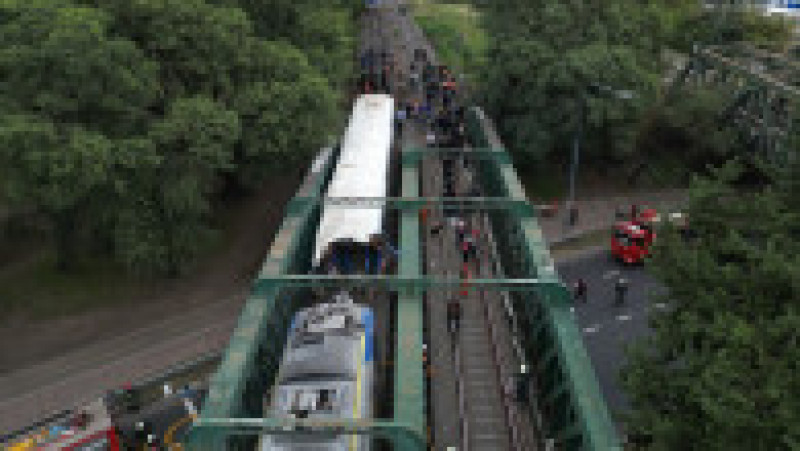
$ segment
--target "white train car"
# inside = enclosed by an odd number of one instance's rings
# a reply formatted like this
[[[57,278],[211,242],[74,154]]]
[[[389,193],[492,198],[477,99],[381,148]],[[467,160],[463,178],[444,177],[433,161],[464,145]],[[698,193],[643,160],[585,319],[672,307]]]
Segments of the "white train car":
[[[387,94],[369,94],[360,96],[355,102],[351,118],[342,140],[340,156],[326,193],[326,197],[367,197],[382,198],[388,196],[391,149],[393,137],[394,99]],[[377,201],[374,207],[324,205],[316,238],[313,266],[317,269],[334,254],[340,255],[343,247],[350,256],[361,256],[374,240],[382,235],[385,217],[385,202]]]
[[[364,419],[373,417],[373,389],[374,365],[373,361],[374,319],[372,310],[368,307],[352,303],[352,299],[346,294],[337,295],[337,303],[324,303],[299,311],[293,319],[275,387],[272,392],[268,416],[276,418],[304,418],[321,420],[340,419]],[[294,433],[262,436],[259,449],[265,451],[370,451],[370,436],[349,434],[327,435]]]

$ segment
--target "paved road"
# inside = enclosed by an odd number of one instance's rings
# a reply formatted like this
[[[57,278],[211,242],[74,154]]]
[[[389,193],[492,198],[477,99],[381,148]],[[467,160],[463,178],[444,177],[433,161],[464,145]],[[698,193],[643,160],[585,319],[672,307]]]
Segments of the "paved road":
[[[239,312],[222,302],[198,310],[178,319],[170,318],[117,338],[110,343],[99,343],[25,369],[10,373],[0,378],[0,432],[11,432],[27,425],[55,411],[73,407],[95,398],[107,390],[117,388],[127,382],[141,380],[172,365],[195,358],[207,352],[222,349],[227,343]]]
[[[612,412],[624,411],[629,406],[627,398],[620,386],[617,375],[625,360],[624,348],[627,344],[635,342],[648,334],[648,317],[651,312],[663,309],[664,305],[655,301],[656,295],[664,293],[664,287],[659,283],[641,267],[626,268],[610,260],[607,251],[601,251],[557,263],[557,269],[562,279],[571,286],[579,277],[583,277],[588,286],[588,300],[586,304],[578,303],[575,307],[575,315],[583,336],[585,344],[600,383],[601,389]],[[620,276],[626,278],[630,283],[625,306],[614,306],[614,282]]]

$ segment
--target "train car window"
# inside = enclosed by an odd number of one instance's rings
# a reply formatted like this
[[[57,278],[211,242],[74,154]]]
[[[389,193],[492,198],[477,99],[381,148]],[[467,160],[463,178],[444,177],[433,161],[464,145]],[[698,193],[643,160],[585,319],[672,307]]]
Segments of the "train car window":
[[[333,410],[333,405],[330,393],[333,390],[323,389],[319,391],[318,409],[320,410],[329,411]]]
[[[353,378],[347,375],[338,373],[330,373],[321,372],[317,373],[307,373],[290,376],[281,380],[282,385],[302,383],[323,382],[354,382]]]

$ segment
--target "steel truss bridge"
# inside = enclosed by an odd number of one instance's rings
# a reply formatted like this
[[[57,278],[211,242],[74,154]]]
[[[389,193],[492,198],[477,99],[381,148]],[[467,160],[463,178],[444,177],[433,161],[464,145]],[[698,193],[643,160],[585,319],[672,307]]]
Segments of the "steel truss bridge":
[[[780,164],[793,157],[794,151],[790,147],[790,136],[800,131],[800,83],[800,63],[791,49],[784,53],[776,53],[745,43],[726,45],[697,47],[688,62],[671,86],[668,95],[677,95],[683,87],[713,84],[730,90],[731,101],[726,109],[719,114],[719,122],[732,122],[750,137],[753,149],[767,160]]]
[[[260,434],[332,434],[365,434],[391,442],[393,450],[426,450],[426,387],[423,366],[423,293],[427,290],[453,288],[509,291],[522,332],[520,342],[532,370],[532,380],[539,410],[544,412],[546,435],[557,439],[561,449],[621,450],[615,426],[606,406],[579,331],[570,309],[570,292],[558,279],[537,220],[537,209],[529,204],[508,156],[488,119],[478,107],[468,111],[468,131],[476,150],[407,148],[402,149],[400,167],[401,197],[377,199],[331,199],[322,197],[335,165],[337,148],[328,149],[323,164],[310,173],[289,205],[281,229],[277,233],[216,374],[211,378],[209,392],[201,414],[195,423],[187,445],[192,450],[253,449]],[[397,311],[392,330],[403,332],[395,334],[393,417],[369,420],[318,421],[264,418],[263,397],[275,379],[290,319],[312,286],[322,285],[374,287],[392,291],[397,294]],[[397,274],[382,276],[309,276],[316,228],[323,204],[349,208],[374,207],[376,200],[398,210],[400,253]],[[469,279],[423,276],[419,212],[421,208],[485,210],[490,218],[507,278]],[[486,198],[419,198],[421,161],[435,153],[465,153],[474,159]]]

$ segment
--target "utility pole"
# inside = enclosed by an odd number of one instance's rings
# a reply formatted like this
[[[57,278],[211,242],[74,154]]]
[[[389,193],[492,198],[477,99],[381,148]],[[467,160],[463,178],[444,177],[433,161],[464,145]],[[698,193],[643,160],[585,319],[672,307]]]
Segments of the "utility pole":
[[[578,105],[577,122],[573,139],[573,151],[570,168],[569,185],[569,194],[567,203],[565,209],[567,213],[567,225],[574,226],[577,219],[577,212],[573,212],[575,197],[575,187],[578,168],[579,164],[580,148],[587,108],[586,101],[586,96],[590,95],[608,95],[614,98],[624,100],[630,100],[636,97],[636,92],[628,90],[615,90],[614,88],[594,83],[579,91],[577,102]]]
[[[581,91],[578,98],[578,110],[577,119],[578,123],[575,130],[573,140],[573,147],[572,160],[570,168],[569,185],[569,195],[567,204],[565,209],[568,215],[568,225],[573,226],[576,219],[572,212],[574,204],[576,179],[579,161],[580,147],[580,143],[582,136],[585,110],[584,103],[584,93]]]

